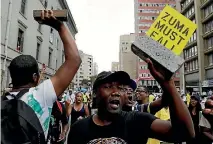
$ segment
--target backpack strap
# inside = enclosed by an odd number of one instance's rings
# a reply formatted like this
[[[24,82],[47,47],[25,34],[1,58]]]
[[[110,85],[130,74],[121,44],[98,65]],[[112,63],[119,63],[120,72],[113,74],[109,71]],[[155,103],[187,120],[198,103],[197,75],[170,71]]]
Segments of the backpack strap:
[[[59,101],[56,101],[58,107],[62,115],[63,112],[61,104]]]
[[[11,96],[15,99],[20,99],[23,95],[29,91],[29,89],[24,89],[20,91],[17,95],[11,94],[8,92],[4,94],[1,98],[2,101],[7,100],[8,100],[7,96]]]
[[[10,96],[12,96],[16,99],[20,99],[23,95],[29,91],[29,89],[24,89],[20,91],[16,96],[12,95]]]

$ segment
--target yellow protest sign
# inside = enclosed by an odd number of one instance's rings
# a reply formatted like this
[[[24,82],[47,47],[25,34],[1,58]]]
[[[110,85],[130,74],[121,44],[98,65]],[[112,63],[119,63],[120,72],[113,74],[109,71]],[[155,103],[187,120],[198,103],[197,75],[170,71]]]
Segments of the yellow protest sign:
[[[193,34],[197,27],[196,24],[191,21],[177,11],[171,7],[167,5],[162,11],[159,16],[151,26],[149,30],[148,30],[146,34],[163,45],[167,48],[173,51],[176,55],[180,55],[190,38]]]

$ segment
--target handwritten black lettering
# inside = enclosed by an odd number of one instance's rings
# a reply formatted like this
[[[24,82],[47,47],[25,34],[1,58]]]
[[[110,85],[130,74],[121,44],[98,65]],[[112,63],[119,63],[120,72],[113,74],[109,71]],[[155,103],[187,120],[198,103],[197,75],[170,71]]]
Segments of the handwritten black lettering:
[[[155,37],[155,34],[159,35],[158,34],[156,31],[152,31],[152,34],[151,32],[150,37]]]
[[[186,28],[183,32],[182,34],[185,34],[185,36],[188,36],[189,30],[189,28]]]
[[[183,23],[181,26],[180,21],[177,21],[176,25],[173,27],[176,28],[178,30],[179,30],[180,33],[183,29],[185,25]]]
[[[169,20],[169,22],[167,22],[171,25],[174,25],[176,23],[177,19],[174,19],[173,23],[172,20],[174,17],[172,16]]]
[[[162,43],[163,39],[163,37],[160,37],[157,41],[160,43]]]
[[[166,40],[163,45],[166,46],[166,45],[168,41],[169,40]]]
[[[172,51],[174,49],[175,45],[173,45],[171,49]]]
[[[180,39],[177,44],[179,45],[180,44],[182,40],[186,40],[180,35],[179,34]]]
[[[171,27],[166,33],[166,31],[168,28],[168,26],[166,26],[163,31],[163,34],[167,36],[169,35],[172,30]]]
[[[166,22],[166,18],[170,16],[171,15],[167,12],[164,13],[167,14],[160,18]]]
[[[171,41],[172,40],[175,40],[177,35],[179,35],[174,31],[173,31],[170,36]]]
[[[159,29],[160,31],[160,33],[163,29],[165,25],[166,24],[162,24],[161,26],[161,21],[158,21],[155,26],[155,28]]]

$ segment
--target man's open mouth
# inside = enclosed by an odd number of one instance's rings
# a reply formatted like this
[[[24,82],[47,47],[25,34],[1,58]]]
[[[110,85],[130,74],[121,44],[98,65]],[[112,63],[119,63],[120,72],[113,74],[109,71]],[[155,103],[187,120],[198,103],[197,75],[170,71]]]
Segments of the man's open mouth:
[[[120,104],[120,101],[118,100],[110,100],[109,102],[109,106],[113,109],[118,109]]]

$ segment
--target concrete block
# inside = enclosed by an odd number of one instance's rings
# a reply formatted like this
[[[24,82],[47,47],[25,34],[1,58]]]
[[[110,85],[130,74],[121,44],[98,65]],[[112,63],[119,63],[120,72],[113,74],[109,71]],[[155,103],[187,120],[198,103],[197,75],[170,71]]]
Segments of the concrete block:
[[[138,56],[142,59],[145,60],[146,58],[150,58],[155,65],[159,66],[160,63],[161,67],[162,65],[164,70],[163,74],[165,74],[169,79],[184,63],[184,59],[181,57],[176,55],[170,50],[166,48],[162,45],[156,41],[151,38],[147,36],[143,36],[136,38],[136,41],[132,44],[131,48],[133,53]]]

